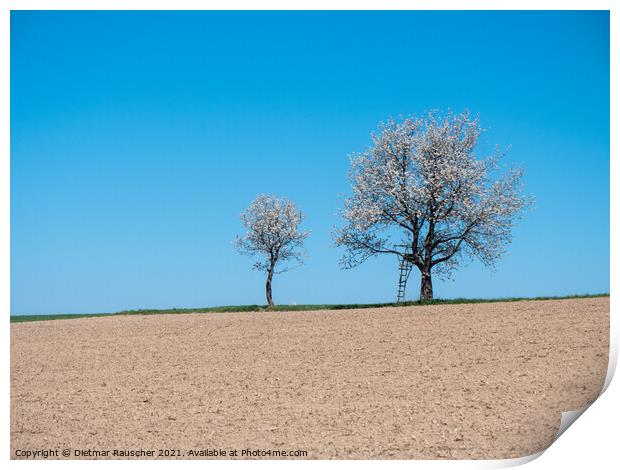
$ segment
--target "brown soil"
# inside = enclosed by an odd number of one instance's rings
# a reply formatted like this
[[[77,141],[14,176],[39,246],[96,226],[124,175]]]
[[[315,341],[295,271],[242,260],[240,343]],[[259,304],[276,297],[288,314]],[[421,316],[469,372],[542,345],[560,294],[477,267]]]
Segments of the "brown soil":
[[[236,313],[105,317],[11,324],[11,458],[17,451],[42,449],[151,450],[179,449],[185,459],[191,449],[307,451],[305,458],[389,458],[412,459],[462,458],[510,458],[528,455],[548,447],[559,428],[560,412],[580,408],[597,398],[606,375],[609,338],[609,298],[306,312]]]

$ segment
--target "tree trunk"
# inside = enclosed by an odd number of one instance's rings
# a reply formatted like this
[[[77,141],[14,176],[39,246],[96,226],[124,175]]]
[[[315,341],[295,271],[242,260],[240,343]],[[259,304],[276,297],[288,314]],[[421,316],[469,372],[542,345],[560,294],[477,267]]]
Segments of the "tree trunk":
[[[266,284],[266,297],[269,309],[270,308],[274,306],[274,305],[272,297],[272,280],[273,276],[274,268],[272,265],[269,269]]]
[[[433,300],[433,292],[431,274],[430,269],[426,270],[421,270],[421,278],[420,301],[429,301]]]
[[[433,300],[433,293],[431,276],[432,260],[433,243],[435,236],[435,224],[433,219],[434,215],[431,211],[431,217],[429,221],[429,226],[425,241],[425,254],[423,263],[420,268],[421,274],[421,278],[420,301],[424,302]]]

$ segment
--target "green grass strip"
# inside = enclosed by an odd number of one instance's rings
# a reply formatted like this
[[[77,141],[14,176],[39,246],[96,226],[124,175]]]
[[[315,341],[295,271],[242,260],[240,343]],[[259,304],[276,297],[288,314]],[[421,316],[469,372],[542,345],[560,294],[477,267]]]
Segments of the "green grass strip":
[[[271,311],[301,311],[354,309],[409,306],[459,304],[507,302],[543,300],[555,300],[609,297],[608,293],[598,294],[574,295],[554,297],[519,297],[484,299],[468,299],[464,298],[448,299],[436,299],[428,302],[412,301],[397,303],[351,304],[320,304],[298,305],[278,305],[272,308]],[[269,311],[266,305],[242,305],[240,306],[223,306],[203,308],[146,309],[132,310],[126,310],[113,313],[83,314],[22,315],[10,315],[10,323],[69,319],[89,317],[124,315],[145,315],[168,314],[243,312],[258,312]]]

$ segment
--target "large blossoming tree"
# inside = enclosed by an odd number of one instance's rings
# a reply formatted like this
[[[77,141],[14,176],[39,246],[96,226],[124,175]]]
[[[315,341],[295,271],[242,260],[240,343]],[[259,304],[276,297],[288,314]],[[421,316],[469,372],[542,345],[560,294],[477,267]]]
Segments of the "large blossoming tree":
[[[288,269],[284,268],[280,269],[279,266],[288,261],[295,260],[302,264],[304,254],[301,249],[304,241],[308,236],[310,232],[300,230],[299,226],[304,217],[301,211],[291,201],[271,195],[260,194],[241,215],[242,222],[246,230],[244,237],[236,237],[233,243],[241,253],[261,258],[253,265],[255,269],[266,271],[267,275],[266,286],[266,299],[269,307],[273,307],[272,282],[274,274],[282,273]]]
[[[391,120],[379,126],[378,132],[371,134],[372,146],[362,153],[352,154],[350,173],[353,195],[345,199],[342,215],[346,223],[335,231],[336,244],[347,249],[340,263],[345,268],[353,268],[374,255],[393,254],[417,267],[421,275],[420,299],[425,301],[433,299],[432,274],[448,276],[466,259],[476,258],[490,267],[498,260],[510,240],[513,224],[532,200],[522,193],[522,170],[513,168],[501,173],[499,165],[502,154],[497,148],[491,156],[477,158],[476,146],[482,130],[477,119],[467,113],[438,115],[432,112],[419,117],[413,117],[399,121]]]

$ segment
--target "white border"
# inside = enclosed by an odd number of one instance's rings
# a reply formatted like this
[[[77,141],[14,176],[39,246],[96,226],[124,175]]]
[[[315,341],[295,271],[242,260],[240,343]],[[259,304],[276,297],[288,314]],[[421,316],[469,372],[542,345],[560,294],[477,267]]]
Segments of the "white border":
[[[381,1],[373,0],[295,0],[291,1],[281,0],[230,0],[226,1],[200,0],[81,0],[8,0],[4,2],[4,8],[19,10],[182,10],[335,10],[610,10],[613,2],[609,0],[524,0],[520,1],[510,0],[386,0]]]
[[[204,9],[223,10],[264,9],[315,10],[327,9],[398,10],[521,10],[611,10],[611,84],[618,83],[618,60],[620,60],[618,8],[613,8],[612,0],[565,0],[561,1],[543,0],[502,1],[482,0],[471,1],[457,0],[429,1],[385,0],[381,2],[368,0],[352,1],[330,0],[264,1],[232,0],[225,2],[190,0],[48,0],[8,0],[0,3],[0,101],[2,105],[0,112],[0,307],[7,322],[10,310],[9,207],[10,86],[9,81],[10,59],[9,37],[10,29],[10,10],[93,10],[200,10]],[[608,390],[579,419],[579,423],[564,434],[539,458],[528,464],[532,468],[547,468],[551,465],[566,468],[582,468],[586,465],[596,468],[607,468],[611,462],[617,462],[615,449],[617,436],[610,416],[619,416],[620,390],[617,381],[610,383],[618,357],[618,302],[613,294],[611,300],[611,345],[609,369],[605,386]],[[614,183],[620,182],[620,165],[618,161],[618,94],[612,85],[611,94],[611,215],[611,290],[615,293],[618,282],[616,264],[618,260],[620,204],[620,193]],[[248,464],[258,468],[270,468],[291,465],[290,461],[89,461],[87,465],[141,468],[155,466],[161,468],[182,465],[204,468],[205,465],[240,467]],[[497,468],[517,465],[532,461],[537,455],[520,459],[488,461],[381,461],[381,465],[405,468]],[[10,330],[6,327],[1,330],[3,351],[2,356],[4,391],[1,413],[5,434],[0,446],[1,460],[9,460],[10,442],[9,410]],[[353,465],[364,468],[377,463],[372,461],[293,461],[292,464],[307,467]],[[84,461],[11,461],[7,463],[14,467],[31,466],[37,467],[82,466]]]

